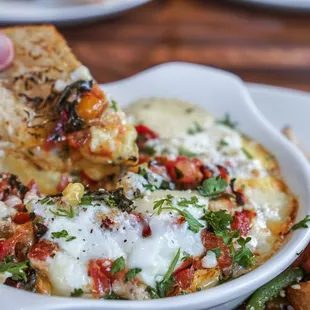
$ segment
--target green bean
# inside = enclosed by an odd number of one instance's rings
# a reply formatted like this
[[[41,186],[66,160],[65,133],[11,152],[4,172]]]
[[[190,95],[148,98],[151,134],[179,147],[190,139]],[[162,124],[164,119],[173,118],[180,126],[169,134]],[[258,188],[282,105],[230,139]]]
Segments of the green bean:
[[[303,277],[303,271],[299,268],[292,268],[285,271],[269,282],[264,285],[256,291],[254,293],[251,297],[247,305],[246,310],[262,310],[265,308],[265,304],[279,294],[281,290],[292,284],[297,281]]]

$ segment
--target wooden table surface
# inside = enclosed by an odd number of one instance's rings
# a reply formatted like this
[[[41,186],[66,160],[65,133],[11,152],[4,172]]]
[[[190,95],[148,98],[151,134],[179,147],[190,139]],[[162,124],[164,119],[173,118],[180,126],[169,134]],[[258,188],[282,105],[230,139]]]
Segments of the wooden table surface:
[[[218,67],[235,73],[246,81],[277,85],[310,91],[310,12],[302,14],[287,12],[279,12],[226,3],[222,0],[213,1],[203,0],[155,0],[146,5],[109,20],[101,21],[75,27],[65,27],[61,29],[75,52],[82,62],[89,66],[95,78],[101,83],[113,81],[129,76],[154,65],[170,61],[188,61]]]

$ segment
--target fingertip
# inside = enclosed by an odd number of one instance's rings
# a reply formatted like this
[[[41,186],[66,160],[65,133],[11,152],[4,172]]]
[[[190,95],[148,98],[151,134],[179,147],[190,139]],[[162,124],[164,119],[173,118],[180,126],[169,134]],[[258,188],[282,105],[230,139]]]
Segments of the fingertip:
[[[0,34],[0,70],[2,70],[8,67],[13,60],[14,56],[14,49],[12,41],[5,35],[1,33]]]

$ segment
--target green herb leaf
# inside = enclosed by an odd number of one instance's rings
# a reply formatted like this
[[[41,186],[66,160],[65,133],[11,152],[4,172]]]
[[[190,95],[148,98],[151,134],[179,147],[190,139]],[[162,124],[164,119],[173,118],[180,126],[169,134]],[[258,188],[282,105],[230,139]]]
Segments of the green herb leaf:
[[[116,273],[125,269],[125,261],[124,257],[120,256],[122,257],[117,258],[113,263],[111,269],[111,274],[114,275]]]
[[[179,202],[178,203],[177,202],[178,206],[183,207],[189,207],[187,206],[191,205],[198,208],[203,208],[203,206],[198,204],[198,200],[199,201],[197,196],[193,196],[189,199],[185,198],[181,198]]]
[[[129,281],[130,280],[136,276],[136,275],[142,271],[142,269],[140,268],[134,268],[132,269],[126,273],[126,277],[125,282]]]
[[[53,232],[51,233],[54,239],[55,238],[64,238],[68,237],[68,233],[67,230],[62,230],[58,232]]]
[[[248,151],[244,148],[241,149],[242,151],[249,160],[250,158],[250,160],[254,158],[251,153],[248,152],[250,151]]]
[[[144,184],[143,187],[148,190],[152,191],[159,190],[157,189],[159,188],[154,185],[148,184]]]
[[[125,298],[120,297],[120,296],[113,292],[110,292],[110,293],[104,296],[103,299],[108,300],[125,300]]]
[[[187,133],[190,135],[194,135],[194,134],[202,132],[203,130],[202,126],[197,122],[195,121],[192,127],[187,130]]]
[[[183,215],[187,222],[189,226],[189,229],[195,233],[198,233],[200,229],[200,228],[204,227],[201,223],[192,216],[186,209],[184,210],[175,209],[182,215]]]
[[[112,99],[111,102],[111,107],[116,113],[118,110],[118,105],[116,101]]]
[[[179,155],[181,156],[185,156],[190,158],[194,158],[198,156],[198,154],[196,153],[194,153],[187,149],[183,147],[182,147],[180,148],[179,149]]]
[[[219,143],[218,144],[217,150],[220,150],[224,147],[229,145],[224,139],[220,139]]]
[[[229,114],[225,114],[225,115],[224,119],[220,120],[217,121],[217,123],[228,127],[232,129],[236,129],[237,125],[237,123],[232,121]]]
[[[234,262],[241,266],[245,268],[247,268],[251,267],[255,265],[255,257],[253,253],[251,251],[246,245],[251,239],[250,237],[245,238],[247,239],[241,238],[240,237],[237,241],[241,248],[237,250],[233,257],[233,262]]]
[[[208,179],[205,180],[202,185],[197,187],[201,195],[207,197],[216,197],[221,194],[224,193],[228,185],[226,181],[219,176],[215,177],[212,177]]]
[[[70,293],[71,297],[79,297],[85,292],[80,288],[76,289],[76,287],[73,292]]]
[[[167,292],[171,286],[173,282],[172,274],[180,257],[180,248],[179,248],[166,273],[162,281],[158,282],[157,283],[156,287],[157,287],[158,294],[161,298],[165,297]]]
[[[185,251],[183,251],[183,257],[180,259],[184,262],[190,259],[191,255]]]
[[[154,202],[154,206],[153,209],[157,211],[155,212],[159,215],[162,211],[163,210],[173,210],[177,212],[181,215],[187,220],[188,226],[189,229],[194,232],[197,233],[200,231],[198,230],[204,226],[190,214],[186,209],[182,210],[178,208],[173,206],[172,202],[173,196],[167,194],[166,198],[159,200]],[[165,202],[168,206],[169,207],[164,207]]]
[[[307,215],[304,219],[294,225],[293,224],[292,230],[296,230],[302,228],[308,228],[308,227],[307,223],[310,222],[310,215]]]
[[[211,226],[216,236],[222,238],[225,244],[230,244],[235,237],[236,239],[239,235],[239,231],[231,231],[230,226],[233,220],[233,218],[226,210],[212,211],[206,210],[204,218],[207,222],[207,224]]]
[[[150,286],[147,286],[146,290],[150,295],[151,299],[158,299],[160,298],[156,289]]]
[[[72,241],[73,240],[77,238],[74,236],[69,236],[68,232],[66,230],[62,230],[58,232],[52,232],[51,234],[53,238],[66,238],[66,242]]]
[[[27,276],[25,271],[29,266],[28,261],[24,262],[17,263],[13,261],[13,257],[8,256],[4,261],[0,262],[0,273],[8,272],[12,274],[12,279],[16,281],[20,281],[27,282]]]
[[[55,211],[51,209],[49,209],[50,212],[56,216],[72,218],[76,215],[75,214],[74,210],[71,205],[69,209],[65,209],[59,208]]]

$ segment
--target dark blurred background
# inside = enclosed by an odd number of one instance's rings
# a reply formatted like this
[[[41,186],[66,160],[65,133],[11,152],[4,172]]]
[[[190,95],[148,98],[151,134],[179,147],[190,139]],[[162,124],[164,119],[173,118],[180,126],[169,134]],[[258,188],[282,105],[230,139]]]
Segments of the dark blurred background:
[[[96,79],[101,83],[113,81],[129,76],[156,64],[171,61],[186,61],[219,67],[237,74],[246,81],[277,85],[306,90],[310,90],[310,13],[293,12],[288,10],[283,11],[240,5],[226,1],[190,0],[155,0],[138,8],[129,11],[119,16],[74,27],[68,26],[60,28],[80,60],[88,66]]]

